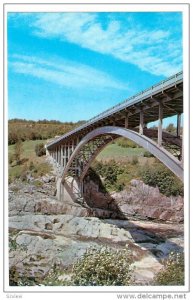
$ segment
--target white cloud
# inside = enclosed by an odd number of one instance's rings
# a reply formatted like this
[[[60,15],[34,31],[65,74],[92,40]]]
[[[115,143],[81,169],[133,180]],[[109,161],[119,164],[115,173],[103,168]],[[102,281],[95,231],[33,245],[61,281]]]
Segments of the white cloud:
[[[107,88],[124,90],[129,88],[126,85],[112,77],[107,74],[106,73],[82,64],[78,64],[70,61],[66,61],[58,59],[58,61],[54,60],[55,61],[47,59],[47,60],[36,57],[17,55],[13,55],[10,60],[9,65],[13,71],[17,73],[30,75],[34,77],[66,87],[70,88],[89,89],[103,89]]]
[[[173,36],[169,30],[157,29],[148,30],[140,28],[140,26],[133,27],[129,22],[124,24],[119,20],[110,20],[106,28],[104,29],[96,13],[42,13],[38,14],[33,14],[33,19],[31,25],[36,35],[46,38],[58,38],[91,50],[104,54],[108,54],[125,62],[133,64],[140,68],[140,69],[156,75],[161,75],[168,76],[178,71],[182,68],[181,41]],[[170,51],[170,49],[176,47],[179,51]]]

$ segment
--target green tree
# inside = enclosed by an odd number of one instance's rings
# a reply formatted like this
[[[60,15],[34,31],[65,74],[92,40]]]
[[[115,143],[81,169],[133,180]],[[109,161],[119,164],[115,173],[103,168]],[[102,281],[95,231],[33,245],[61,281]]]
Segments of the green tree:
[[[40,157],[41,156],[45,155],[46,154],[46,150],[43,143],[38,143],[40,144],[36,144],[35,149],[35,151],[36,155]]]
[[[22,142],[23,141],[19,140],[15,143],[14,150],[14,159],[16,160],[16,164],[18,164],[18,166],[21,162],[21,156],[23,152],[23,147]]]

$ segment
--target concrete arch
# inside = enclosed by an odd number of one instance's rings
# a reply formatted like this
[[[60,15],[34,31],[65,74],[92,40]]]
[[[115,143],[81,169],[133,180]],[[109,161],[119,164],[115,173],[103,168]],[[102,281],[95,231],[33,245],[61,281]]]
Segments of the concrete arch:
[[[123,137],[128,138],[147,150],[155,156],[178,177],[183,181],[183,167],[180,161],[177,159],[166,150],[162,147],[160,147],[153,141],[147,137],[136,132],[128,129],[114,126],[103,126],[105,127],[98,128],[87,134],[80,142],[75,149],[70,158],[63,173],[62,178],[62,182],[64,181],[72,162],[76,157],[81,149],[90,141],[98,136],[105,136],[107,135],[112,136],[112,140],[119,137]],[[94,158],[89,160],[89,167],[96,155],[93,155]]]

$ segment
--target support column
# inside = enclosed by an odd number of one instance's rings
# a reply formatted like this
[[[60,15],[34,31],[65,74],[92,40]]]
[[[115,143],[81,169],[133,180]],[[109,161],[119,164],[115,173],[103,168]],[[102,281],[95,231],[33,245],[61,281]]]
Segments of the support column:
[[[56,164],[58,167],[58,146],[56,149]]]
[[[63,167],[63,145],[61,145],[60,148],[60,165],[62,169]]]
[[[64,167],[66,167],[67,163],[67,144],[65,144],[64,157]]]
[[[54,149],[54,162],[56,162],[56,149]]]
[[[114,117],[113,116],[111,120],[112,122],[112,126],[116,126],[116,122]]]
[[[70,154],[70,141],[68,144],[68,160],[69,162]]]
[[[79,162],[77,157],[75,160],[75,172],[76,176],[79,176]],[[80,137],[78,135],[76,142],[76,147],[78,145],[80,141]]]
[[[182,128],[182,143],[181,156],[181,163],[183,166],[184,160],[184,128]]]
[[[58,165],[61,166],[61,146],[58,146]]]
[[[74,140],[72,140],[72,154],[74,152],[75,146]]]
[[[60,147],[58,145],[57,150],[57,164],[59,167],[60,159]]]
[[[139,134],[142,135],[143,135],[144,121],[144,113],[142,109],[140,112],[140,119],[139,130]]]
[[[57,165],[57,148],[56,146],[55,153],[55,162]]]
[[[65,147],[67,146],[63,145],[63,166],[65,169]]]
[[[126,115],[125,118],[125,128],[128,129],[128,125],[129,123],[128,118],[129,120],[128,115]]]
[[[158,128],[158,146],[161,146],[162,144],[162,128],[163,112],[163,104],[161,103],[159,103],[159,113]]]
[[[177,117],[177,137],[180,137],[180,133],[181,119],[181,114],[178,114]]]

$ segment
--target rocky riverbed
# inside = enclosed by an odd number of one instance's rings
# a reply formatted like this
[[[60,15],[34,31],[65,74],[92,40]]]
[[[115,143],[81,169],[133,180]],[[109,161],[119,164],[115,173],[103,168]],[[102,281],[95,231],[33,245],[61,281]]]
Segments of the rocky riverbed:
[[[135,259],[134,266],[135,266],[134,273],[136,284],[148,284],[162,267],[162,259],[168,256],[171,251],[183,251],[183,218],[174,223],[168,222],[160,222],[160,218],[151,220],[141,218],[126,218],[118,219],[119,214],[107,207],[99,207],[91,208],[86,203],[84,207],[77,203],[67,203],[58,201],[55,196],[56,192],[55,187],[55,176],[48,175],[36,180],[30,178],[28,183],[17,182],[13,183],[9,186],[9,226],[10,248],[10,268],[14,267],[21,276],[32,278],[42,278],[47,274],[54,264],[62,266],[64,271],[80,257],[85,253],[86,249],[92,246],[99,247],[107,245],[113,248],[122,248],[127,244]],[[118,200],[124,194],[119,194],[116,196]],[[178,216],[181,209],[178,202]]]

